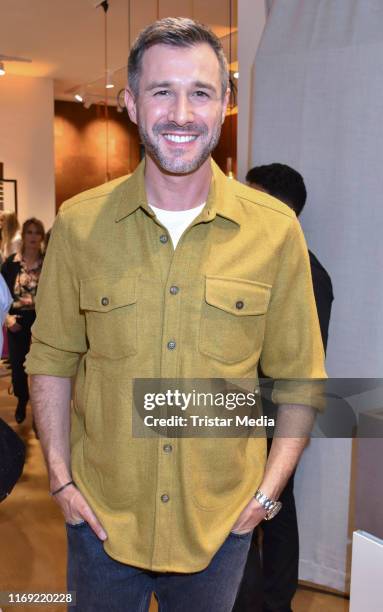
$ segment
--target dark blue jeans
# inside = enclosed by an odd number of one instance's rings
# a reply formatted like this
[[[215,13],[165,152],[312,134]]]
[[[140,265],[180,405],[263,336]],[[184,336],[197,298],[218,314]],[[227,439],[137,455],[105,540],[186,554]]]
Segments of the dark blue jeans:
[[[201,572],[186,574],[152,572],[118,562],[105,553],[102,543],[85,522],[75,526],[67,525],[68,545],[68,591],[76,591],[77,604],[69,610],[75,609],[79,612],[144,612],[149,610],[151,595],[154,591],[158,600],[160,612],[228,612],[232,610],[243,572],[251,539],[251,533],[243,535],[230,534],[207,568]]]

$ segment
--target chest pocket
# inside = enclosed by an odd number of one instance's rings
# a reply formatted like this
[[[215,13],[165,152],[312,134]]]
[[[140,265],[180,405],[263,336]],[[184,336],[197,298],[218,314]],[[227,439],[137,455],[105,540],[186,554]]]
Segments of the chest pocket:
[[[80,287],[80,309],[85,312],[89,348],[93,353],[113,359],[135,355],[137,349],[136,277],[120,275],[115,277],[108,276],[82,280]]]
[[[205,300],[202,306],[200,329],[199,346],[201,352],[218,360],[227,363],[234,363],[244,360],[261,348],[264,332],[265,318],[270,298],[271,286],[253,281],[213,276],[206,276],[205,285]]]

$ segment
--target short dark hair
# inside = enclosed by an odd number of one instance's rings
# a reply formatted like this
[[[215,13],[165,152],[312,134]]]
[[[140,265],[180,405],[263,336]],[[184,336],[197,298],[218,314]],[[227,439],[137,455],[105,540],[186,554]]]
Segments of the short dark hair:
[[[176,47],[190,47],[202,43],[208,43],[215,53],[219,63],[221,75],[222,91],[222,98],[223,98],[229,86],[229,79],[228,66],[221,42],[211,29],[205,25],[193,19],[178,17],[167,17],[151,24],[142,31],[134,43],[129,54],[128,63],[128,80],[129,86],[134,96],[137,97],[139,89],[139,80],[141,72],[142,60],[145,51],[151,47],[158,44],[163,44]]]
[[[287,165],[278,163],[272,163],[272,164],[257,166],[249,170],[246,176],[246,182],[250,184],[256,184],[263,188],[266,192],[282,201],[295,211],[298,217],[306,203],[307,193],[303,178],[299,172]]]

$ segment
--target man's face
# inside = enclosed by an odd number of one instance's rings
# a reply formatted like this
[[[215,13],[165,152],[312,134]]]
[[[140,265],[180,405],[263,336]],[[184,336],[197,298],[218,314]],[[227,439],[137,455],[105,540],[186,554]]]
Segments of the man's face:
[[[143,54],[138,96],[136,100],[128,90],[126,101],[130,117],[138,126],[140,136],[147,152],[161,169],[171,174],[185,174],[193,172],[201,166],[218,143],[222,124],[224,120],[228,98],[228,94],[222,100],[221,77],[218,60],[212,48],[206,42],[191,47],[181,48],[164,45],[154,45]]]

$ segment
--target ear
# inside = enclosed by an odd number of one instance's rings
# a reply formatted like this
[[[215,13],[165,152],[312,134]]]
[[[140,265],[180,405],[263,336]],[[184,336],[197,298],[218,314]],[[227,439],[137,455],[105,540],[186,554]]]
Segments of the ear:
[[[221,121],[222,125],[224,123],[226,115],[228,103],[229,103],[231,91],[229,87],[226,91],[223,101],[223,104]]]
[[[130,90],[128,86],[125,90],[125,102],[128,113],[130,118],[133,123],[137,124],[137,109],[136,100],[131,90]]]

